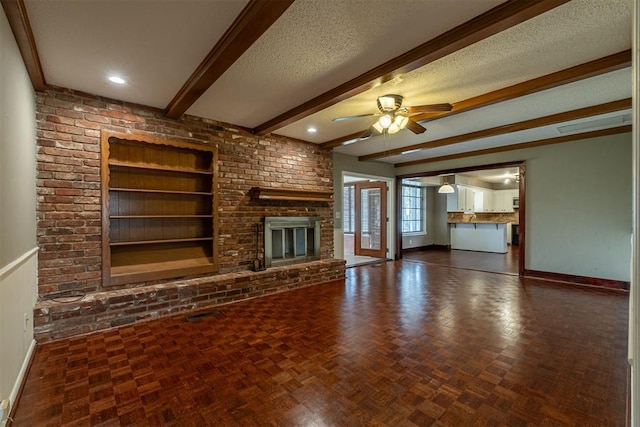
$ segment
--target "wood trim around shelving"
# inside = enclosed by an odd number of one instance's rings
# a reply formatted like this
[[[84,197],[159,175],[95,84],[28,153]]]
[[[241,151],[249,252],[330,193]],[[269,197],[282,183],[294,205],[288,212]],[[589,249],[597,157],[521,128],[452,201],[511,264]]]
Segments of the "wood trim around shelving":
[[[276,200],[305,201],[328,202],[333,201],[333,190],[307,190],[289,189],[260,187],[253,187],[250,193],[252,198],[262,200]]]
[[[110,278],[110,285],[121,285],[136,282],[142,282],[150,280],[166,279],[174,277],[191,276],[209,273],[213,273],[217,271],[214,260],[212,264],[189,265],[185,267],[171,267],[168,262],[159,263],[155,263],[144,265],[144,269],[141,268],[137,269],[129,266],[123,267],[115,267],[113,274]]]
[[[112,215],[108,218],[113,219],[180,219],[184,218],[189,219],[209,218],[213,218],[213,215],[204,215],[192,214],[194,215],[188,214],[190,215]]]
[[[128,241],[114,242],[110,242],[110,246],[119,246],[142,245],[154,245],[166,243],[182,243],[186,242],[209,241],[213,241],[213,237],[201,237],[199,238],[191,238],[173,239],[151,240]]]
[[[176,190],[161,190],[153,189],[131,188],[113,187],[108,189],[109,191],[122,192],[147,193],[173,194],[187,195],[204,196],[212,196],[214,193],[206,192],[199,192]]]
[[[113,166],[120,167],[153,170],[173,172],[180,173],[201,174],[206,175],[211,175],[214,173],[210,170],[202,170],[190,169],[174,167],[167,167],[159,165],[146,164],[142,164],[126,162],[109,160],[109,166]]]
[[[102,283],[103,287],[176,277],[189,276],[218,272],[219,266],[219,249],[217,245],[219,233],[218,224],[218,198],[216,194],[218,174],[218,154],[217,145],[192,143],[178,139],[172,139],[148,135],[142,132],[122,133],[105,130],[101,130],[101,170],[102,220]],[[110,242],[111,220],[118,221],[120,218],[110,218],[110,191],[195,195],[201,197],[211,197],[211,215],[189,215],[169,216],[173,218],[197,218],[212,219],[212,233],[206,237],[142,241]],[[161,171],[168,170],[183,174],[203,174],[210,176],[212,192],[197,192],[145,189],[109,188],[111,170],[110,166],[129,167]],[[142,144],[165,146],[169,149],[188,149],[211,154],[209,170],[185,169],[180,167],[138,164],[110,159],[110,141],[112,137],[122,141],[136,142]],[[176,260],[172,262],[162,261],[150,263],[146,261],[126,266],[112,266],[112,258],[111,247],[123,247],[135,245],[180,244],[189,242],[211,242],[211,255],[205,259],[200,257]],[[166,217],[162,215],[142,215],[138,218],[133,216],[127,219],[144,219]]]

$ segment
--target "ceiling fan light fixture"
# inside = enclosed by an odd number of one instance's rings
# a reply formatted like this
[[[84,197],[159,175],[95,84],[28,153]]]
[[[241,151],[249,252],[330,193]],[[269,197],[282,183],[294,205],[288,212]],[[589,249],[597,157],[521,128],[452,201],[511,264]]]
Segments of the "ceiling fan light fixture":
[[[382,134],[385,130],[380,124],[377,120],[375,124],[373,124],[373,128],[378,132]]]
[[[386,112],[394,111],[400,108],[401,104],[402,106],[403,97],[399,95],[390,94],[388,95],[381,96],[377,98],[378,107],[381,111]]]
[[[390,134],[394,134],[400,131],[401,130],[400,126],[397,125],[395,121],[388,127],[387,132]]]
[[[399,114],[395,116],[393,124],[399,127],[399,129],[404,129],[408,123],[409,119],[408,117],[400,114]]]
[[[392,116],[391,116],[387,114],[381,116],[377,123],[384,129],[387,129],[391,125],[393,121]]]

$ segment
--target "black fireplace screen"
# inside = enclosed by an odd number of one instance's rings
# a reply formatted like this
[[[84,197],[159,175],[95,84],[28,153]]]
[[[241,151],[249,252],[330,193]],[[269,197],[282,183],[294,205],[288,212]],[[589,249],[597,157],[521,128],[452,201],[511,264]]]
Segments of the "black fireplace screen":
[[[267,267],[272,266],[290,264],[312,260],[319,259],[320,235],[320,217],[265,217],[265,263]]]

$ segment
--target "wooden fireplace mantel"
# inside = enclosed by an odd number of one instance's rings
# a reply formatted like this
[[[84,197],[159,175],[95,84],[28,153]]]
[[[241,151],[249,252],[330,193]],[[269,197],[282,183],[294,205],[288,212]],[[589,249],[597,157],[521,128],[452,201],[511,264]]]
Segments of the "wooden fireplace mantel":
[[[333,190],[303,190],[279,188],[257,187],[252,187],[252,198],[264,200],[279,200],[302,201],[308,201],[329,202],[333,200]]]

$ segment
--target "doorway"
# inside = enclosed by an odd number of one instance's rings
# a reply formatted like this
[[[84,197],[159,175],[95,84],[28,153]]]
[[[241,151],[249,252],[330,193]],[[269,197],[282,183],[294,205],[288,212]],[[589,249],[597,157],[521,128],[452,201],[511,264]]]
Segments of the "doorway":
[[[389,259],[390,255],[389,246],[389,232],[388,228],[389,220],[389,184],[385,179],[368,178],[357,176],[343,175],[343,210],[342,214],[343,222],[342,234],[343,257],[346,261],[347,267],[375,263]]]
[[[404,229],[399,227],[401,231],[398,241],[401,257],[452,267],[516,275],[524,275],[525,199],[525,162],[514,162],[442,171],[398,177],[398,185],[418,185],[430,188],[432,206],[429,212],[432,216],[430,223],[432,229],[431,238],[420,247],[411,246],[411,240],[403,235]],[[445,180],[453,185],[454,190],[443,194],[438,192]],[[487,232],[487,227],[494,231]]]
[[[386,191],[386,183],[377,181],[373,182],[354,183],[355,203],[355,213],[354,256],[363,256],[379,258],[386,258],[386,230],[387,226],[386,221],[386,200],[387,196]]]

